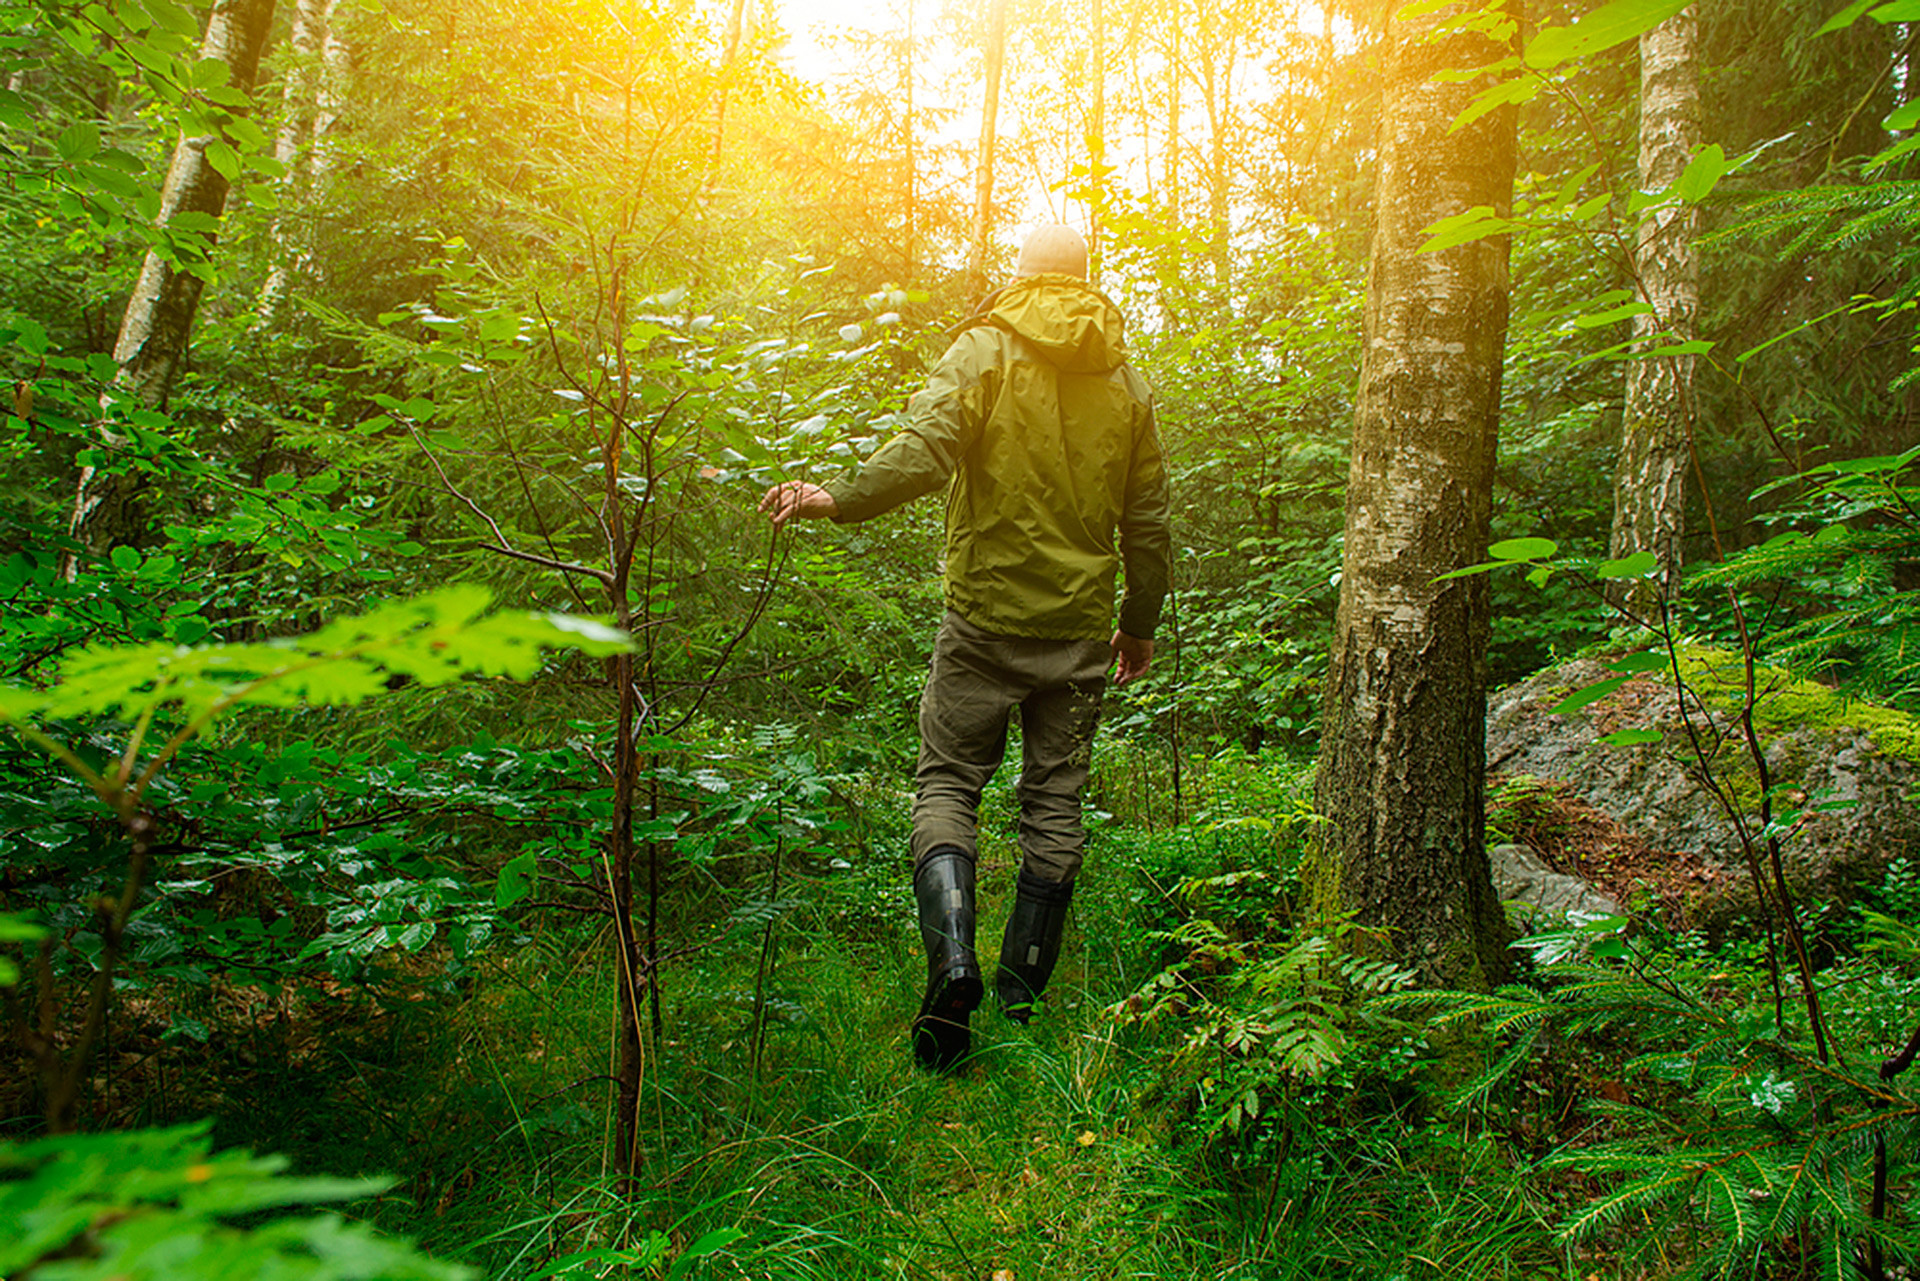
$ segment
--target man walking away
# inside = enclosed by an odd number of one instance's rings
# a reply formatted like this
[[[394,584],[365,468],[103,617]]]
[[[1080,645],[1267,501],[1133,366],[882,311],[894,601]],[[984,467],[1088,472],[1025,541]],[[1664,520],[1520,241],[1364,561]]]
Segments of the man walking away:
[[[1009,714],[1018,707],[1023,731],[1018,836],[1022,860],[994,983],[1005,1014],[1024,1024],[1053,970],[1085,843],[1080,802],[1109,666],[1122,685],[1146,673],[1168,583],[1171,545],[1167,480],[1149,388],[1124,359],[1124,316],[1086,281],[1087,245],[1074,229],[1056,224],[1037,229],[1023,245],[1014,281],[986,298],[909,405],[909,422],[855,473],[824,486],[795,481],[770,487],[759,506],[778,526],[798,516],[861,522],[946,485],[945,613],[918,717],[921,741],[913,812],[914,892],[929,966],[925,995],[911,1032],[915,1057],[929,1069],[948,1071],[970,1052],[969,1017],[983,996],[984,977],[974,949],[977,804],[1004,754]],[[1115,626],[1112,597],[1123,566],[1124,594]]]

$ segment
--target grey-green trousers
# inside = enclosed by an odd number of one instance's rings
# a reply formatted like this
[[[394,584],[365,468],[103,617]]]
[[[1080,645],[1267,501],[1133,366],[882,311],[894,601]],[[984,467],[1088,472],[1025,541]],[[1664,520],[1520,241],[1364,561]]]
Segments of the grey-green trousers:
[[[1064,641],[1009,637],[983,631],[950,609],[937,635],[931,669],[919,712],[921,739],[911,841],[917,867],[937,847],[956,847],[972,858],[977,854],[977,810],[982,791],[1003,759],[1010,713],[1019,708],[1023,740],[1022,771],[1016,788],[1023,870],[1041,882],[1070,882],[1081,866],[1085,844],[1080,794],[1086,780],[1112,650],[1107,640]]]

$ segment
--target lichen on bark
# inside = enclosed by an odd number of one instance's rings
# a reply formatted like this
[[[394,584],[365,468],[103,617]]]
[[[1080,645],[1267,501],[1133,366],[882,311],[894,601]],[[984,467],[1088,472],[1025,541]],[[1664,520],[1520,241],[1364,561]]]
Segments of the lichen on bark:
[[[1488,540],[1495,441],[1508,303],[1508,245],[1504,238],[1485,239],[1426,254],[1419,251],[1433,222],[1483,206],[1502,216],[1511,208],[1515,115],[1503,108],[1455,131],[1450,125],[1481,86],[1433,78],[1444,68],[1483,65],[1507,53],[1518,23],[1502,45],[1481,31],[1444,31],[1445,11],[1392,24],[1381,122],[1380,167],[1348,499],[1341,596],[1326,696],[1316,804],[1325,821],[1304,874],[1311,914],[1324,923],[1351,918],[1377,947],[1434,985],[1485,988],[1505,976],[1507,927],[1491,883],[1484,836],[1485,651],[1490,625],[1486,579],[1442,576],[1483,559]]]

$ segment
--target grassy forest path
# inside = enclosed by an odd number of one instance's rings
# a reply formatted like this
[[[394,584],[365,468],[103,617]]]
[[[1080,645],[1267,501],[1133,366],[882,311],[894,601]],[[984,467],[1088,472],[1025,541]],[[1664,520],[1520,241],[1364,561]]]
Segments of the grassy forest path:
[[[1171,1030],[1126,1025],[1113,1011],[1150,976],[1155,878],[1138,860],[1145,833],[1111,832],[1096,845],[1047,1000],[1030,1028],[1004,1020],[991,997],[974,1018],[974,1059],[953,1076],[932,1076],[913,1065],[906,1034],[924,979],[904,867],[871,866],[800,884],[779,927],[759,1074],[753,1073],[753,990],[760,928],[717,922],[666,975],[662,1053],[648,1066],[642,1188],[627,1202],[608,1194],[603,1169],[612,984],[604,946],[577,929],[539,933],[475,984],[449,1017],[421,999],[389,1001],[382,1017],[341,1017],[309,1051],[311,1067],[273,1078],[288,1098],[251,1097],[228,1138],[293,1154],[302,1169],[392,1170],[404,1179],[371,1213],[441,1255],[468,1258],[494,1277],[539,1276],[543,1261],[591,1246],[627,1244],[666,1228],[680,1250],[718,1227],[745,1231],[690,1275],[817,1278],[905,1277],[979,1281],[1129,1277],[1564,1276],[1563,1264],[1517,1181],[1500,1177],[1493,1143],[1388,1108],[1355,1127],[1314,1115],[1311,1093],[1286,1123],[1209,1140],[1196,1122],[1195,1092],[1168,1075]],[[989,849],[982,861],[981,951],[993,955],[1012,892],[1011,856]]]

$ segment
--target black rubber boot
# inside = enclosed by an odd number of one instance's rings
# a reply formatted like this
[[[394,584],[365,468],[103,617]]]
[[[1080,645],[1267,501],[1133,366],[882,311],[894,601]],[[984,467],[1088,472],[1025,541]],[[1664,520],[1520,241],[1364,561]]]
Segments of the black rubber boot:
[[[955,847],[939,847],[917,867],[914,885],[921,931],[928,958],[927,989],[911,1032],[914,1056],[924,1068],[945,1072],[955,1067],[970,1053],[970,1014],[980,1003],[984,989],[982,974],[975,952],[975,870],[973,860]]]
[[[1063,927],[1074,890],[1074,881],[1048,882],[1032,877],[1023,870],[1018,877],[1016,897],[1004,934],[995,986],[1006,1017],[1023,1024],[1029,1021],[1033,1007],[1052,974],[1058,958]]]

